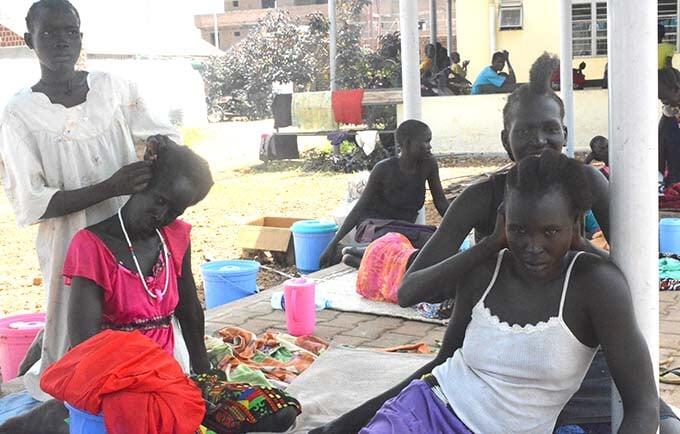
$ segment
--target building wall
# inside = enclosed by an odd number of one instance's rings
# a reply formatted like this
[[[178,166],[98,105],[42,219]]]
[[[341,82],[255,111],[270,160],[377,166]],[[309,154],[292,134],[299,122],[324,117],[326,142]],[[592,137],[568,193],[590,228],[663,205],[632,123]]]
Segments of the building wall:
[[[234,6],[234,0],[224,0],[224,10],[227,11],[237,10],[254,9],[258,9],[262,7],[262,0],[238,0],[238,6]]]
[[[496,22],[496,51],[509,50],[510,58],[519,82],[528,82],[530,68],[535,59],[545,51],[559,55],[560,41],[559,2],[540,0],[523,0],[523,29],[498,31]],[[497,21],[498,1],[466,0],[456,0],[456,34],[458,47],[462,58],[471,60],[469,68],[471,81],[475,78],[481,69],[489,65],[491,58],[489,47],[489,3],[494,5]],[[580,62],[585,61],[587,66],[584,72],[587,79],[602,79],[607,56],[574,57],[573,67],[577,67]]]
[[[455,153],[505,153],[500,140],[500,134],[503,128],[502,112],[507,100],[507,94],[496,94],[492,95],[477,95],[426,97],[422,98],[422,121],[428,124],[432,131],[432,142],[433,152],[438,154]],[[596,135],[608,136],[608,91],[600,89],[574,91],[574,142],[576,150],[588,150],[590,139]],[[403,121],[403,104],[398,104],[397,109],[398,122]]]
[[[0,24],[0,47],[15,47],[26,46],[22,36],[17,34],[10,30],[6,27]]]

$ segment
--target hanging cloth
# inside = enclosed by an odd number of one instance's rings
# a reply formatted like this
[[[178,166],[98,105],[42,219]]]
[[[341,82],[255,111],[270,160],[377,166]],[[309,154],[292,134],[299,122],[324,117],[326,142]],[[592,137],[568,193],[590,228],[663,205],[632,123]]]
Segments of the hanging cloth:
[[[332,91],[332,107],[335,121],[339,123],[359,125],[363,123],[363,103],[364,89],[355,89],[349,90]]]
[[[331,92],[327,91],[317,92],[294,93],[292,97],[292,124],[303,130],[308,130],[325,131],[336,130],[338,126],[334,119],[331,104]]]
[[[274,128],[280,128],[287,127],[292,125],[292,114],[291,110],[292,98],[292,94],[275,94],[271,107],[274,118]]]

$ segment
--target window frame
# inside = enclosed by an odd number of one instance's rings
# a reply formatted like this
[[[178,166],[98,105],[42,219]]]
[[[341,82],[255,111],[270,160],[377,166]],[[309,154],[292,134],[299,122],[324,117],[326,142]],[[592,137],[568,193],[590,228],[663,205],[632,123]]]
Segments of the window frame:
[[[602,0],[573,0],[571,5],[572,45],[572,51],[576,53],[574,45],[574,41],[588,41],[590,46],[590,53],[588,54],[574,54],[574,58],[585,58],[606,57],[608,54],[606,47],[603,53],[598,48],[598,41],[604,41],[607,48],[608,21],[607,20],[607,2]],[[573,34],[574,20],[574,6],[579,5],[590,5],[590,11],[589,21],[590,25],[590,33],[588,37],[574,38]],[[603,19],[598,17],[598,8],[604,7],[605,14]],[[600,31],[605,31],[604,36],[597,36]],[[603,24],[603,29],[599,28],[598,24]],[[588,22],[585,20],[581,20],[577,22]]]

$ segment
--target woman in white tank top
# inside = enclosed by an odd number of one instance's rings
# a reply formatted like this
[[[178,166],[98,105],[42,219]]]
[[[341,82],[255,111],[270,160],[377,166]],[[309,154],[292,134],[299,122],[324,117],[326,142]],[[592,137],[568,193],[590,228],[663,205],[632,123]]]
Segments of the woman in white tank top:
[[[598,347],[603,348],[614,380],[623,400],[624,418],[618,433],[653,434],[658,426],[658,400],[649,352],[637,325],[627,284],[623,275],[614,265],[594,255],[570,250],[579,239],[578,220],[591,204],[592,198],[580,163],[548,149],[538,157],[528,157],[508,173],[504,209],[499,210],[499,220],[493,234],[468,250],[423,271],[437,275],[437,289],[421,288],[425,291],[456,294],[454,310],[438,356],[400,384],[312,433],[424,433],[483,434],[528,433],[552,433],[560,410],[578,388]]]

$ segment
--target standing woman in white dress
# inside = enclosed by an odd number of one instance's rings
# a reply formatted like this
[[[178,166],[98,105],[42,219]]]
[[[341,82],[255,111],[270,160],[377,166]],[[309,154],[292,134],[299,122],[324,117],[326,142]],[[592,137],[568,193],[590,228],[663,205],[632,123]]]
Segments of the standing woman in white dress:
[[[69,288],[64,286],[61,271],[66,251],[72,237],[78,230],[96,223],[113,214],[125,203],[128,195],[143,190],[151,178],[151,162],[137,161],[133,142],[155,134],[163,134],[180,144],[181,139],[170,125],[155,119],[148,111],[133,84],[100,72],[75,71],[75,65],[81,51],[82,39],[79,13],[68,0],[40,0],[32,5],[27,14],[25,41],[35,52],[41,67],[41,79],[34,86],[22,90],[9,101],[0,120],[0,155],[4,165],[3,186],[15,213],[18,226],[39,225],[36,248],[47,295],[47,322],[43,341],[41,359],[24,377],[26,388],[34,398],[45,401],[49,397],[39,389],[39,375],[44,369],[63,355],[68,348],[67,319]]]

